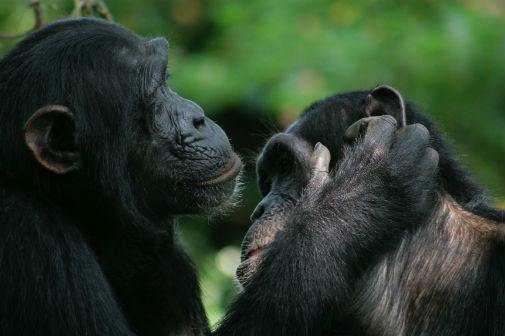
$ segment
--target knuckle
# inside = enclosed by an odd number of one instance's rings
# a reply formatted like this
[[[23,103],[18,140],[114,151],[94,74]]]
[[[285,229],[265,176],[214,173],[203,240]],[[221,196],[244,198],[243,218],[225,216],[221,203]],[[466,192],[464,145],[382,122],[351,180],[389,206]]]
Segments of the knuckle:
[[[366,133],[366,131],[370,128],[368,127],[373,127],[374,123],[374,122],[373,118],[363,118],[365,119],[361,119],[358,123],[358,127],[360,134]]]
[[[369,127],[381,131],[386,132],[390,132],[393,130],[395,130],[397,125],[397,121],[391,116],[387,115],[383,115],[381,116],[369,118]]]
[[[360,130],[362,127],[362,120],[359,120],[348,127],[344,134],[344,141],[349,142],[351,142],[355,140],[360,134]]]
[[[430,137],[430,134],[428,130],[424,125],[420,124],[413,124],[415,125],[406,126],[411,128],[412,135],[424,142],[428,142]]]
[[[393,116],[387,115],[383,115],[378,117],[381,123],[390,124],[388,125],[395,127],[397,126],[397,122],[395,118]]]
[[[427,148],[426,152],[426,156],[428,161],[435,166],[438,166],[439,160],[439,155],[437,151],[430,147],[431,148]]]

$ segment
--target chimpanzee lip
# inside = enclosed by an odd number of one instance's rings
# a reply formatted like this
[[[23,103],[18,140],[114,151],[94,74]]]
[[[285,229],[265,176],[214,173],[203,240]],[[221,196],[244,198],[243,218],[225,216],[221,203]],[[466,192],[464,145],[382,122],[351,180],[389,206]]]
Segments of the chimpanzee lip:
[[[232,155],[228,163],[221,174],[208,180],[201,182],[196,183],[199,186],[208,186],[220,184],[228,181],[235,178],[240,172],[242,167],[242,163],[239,157],[236,153],[232,152]]]
[[[251,249],[250,249],[246,252],[244,257],[242,258],[243,260],[241,261],[245,261],[249,259],[254,257],[259,254],[264,250],[267,245],[263,246],[255,247]]]
[[[272,220],[267,217],[261,217],[254,222],[244,238],[241,250],[241,262],[236,271],[237,279],[242,286],[245,286],[254,275],[264,259],[267,252],[271,245],[275,240],[276,236],[280,229]],[[265,225],[269,225],[265,232]]]
[[[256,247],[246,252],[237,268],[236,273],[237,279],[242,286],[245,286],[254,275],[256,273],[257,269],[262,261],[262,256],[266,251],[267,245],[260,247]]]

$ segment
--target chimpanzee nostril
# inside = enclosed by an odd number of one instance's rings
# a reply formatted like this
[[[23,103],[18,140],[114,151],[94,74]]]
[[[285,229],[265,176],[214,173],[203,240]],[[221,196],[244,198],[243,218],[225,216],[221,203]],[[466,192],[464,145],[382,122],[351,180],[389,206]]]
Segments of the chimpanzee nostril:
[[[193,125],[196,129],[200,129],[201,127],[205,126],[205,117],[197,117],[193,119]]]

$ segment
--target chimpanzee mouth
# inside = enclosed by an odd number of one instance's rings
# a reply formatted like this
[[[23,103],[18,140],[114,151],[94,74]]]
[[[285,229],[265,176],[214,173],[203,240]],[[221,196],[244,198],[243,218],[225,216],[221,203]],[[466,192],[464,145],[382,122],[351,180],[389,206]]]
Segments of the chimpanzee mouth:
[[[283,229],[285,221],[281,218],[272,217],[269,215],[265,215],[258,219],[256,219],[247,232],[242,243],[241,254],[241,262],[236,271],[236,275],[239,282],[244,287],[256,273],[264,260],[271,246],[275,241],[278,235]]]
[[[242,262],[254,257],[260,253],[265,249],[266,245],[264,246],[262,246],[253,248],[246,252],[245,256],[241,259]]]
[[[201,182],[197,182],[196,185],[201,186],[208,186],[217,185],[231,180],[237,177],[240,172],[242,167],[242,163],[238,155],[234,152],[232,152],[232,155],[229,161],[221,173],[221,174],[208,180]]]
[[[241,259],[241,262],[237,268],[236,273],[237,279],[242,286],[245,286],[257,271],[258,268],[262,261],[268,245],[265,246],[254,248],[244,254]]]
[[[245,286],[252,277],[257,272],[258,268],[264,259],[266,253],[270,245],[273,241],[274,236],[268,235],[263,235],[259,237],[253,237],[257,239],[248,240],[247,236],[243,243],[241,254],[241,262],[237,268],[236,273],[237,279],[242,286]]]

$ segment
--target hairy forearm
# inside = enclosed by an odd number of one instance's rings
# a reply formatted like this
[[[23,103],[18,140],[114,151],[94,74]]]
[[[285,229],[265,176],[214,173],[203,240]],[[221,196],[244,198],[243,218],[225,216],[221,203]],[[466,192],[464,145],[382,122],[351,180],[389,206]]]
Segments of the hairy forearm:
[[[345,308],[345,304],[354,287],[353,281],[370,261],[371,254],[384,249],[386,238],[397,234],[390,228],[395,226],[383,222],[393,222],[396,214],[402,206],[378,198],[373,195],[384,195],[384,187],[377,174],[372,178],[360,177],[354,170],[352,180],[362,180],[360,184],[348,190],[350,177],[342,170],[335,178],[335,182],[327,192],[327,197],[334,198],[328,205],[315,211],[307,195],[302,206],[293,212],[288,221],[286,228],[269,248],[257,274],[245,288],[216,334],[222,335],[313,335],[321,333],[327,320],[335,320],[335,316],[341,315]]]

